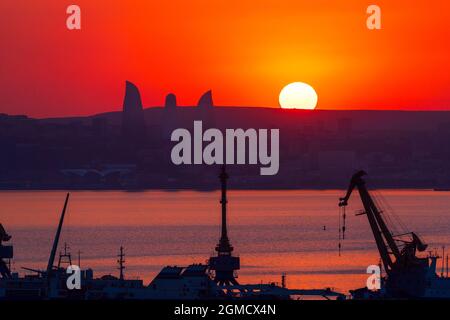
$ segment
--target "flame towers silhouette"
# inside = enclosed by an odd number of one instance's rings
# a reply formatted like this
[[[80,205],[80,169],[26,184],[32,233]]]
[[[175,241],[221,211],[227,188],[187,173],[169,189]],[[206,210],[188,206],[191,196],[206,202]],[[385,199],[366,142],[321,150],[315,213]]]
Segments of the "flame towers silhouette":
[[[217,256],[209,258],[210,269],[215,271],[215,276],[214,281],[221,285],[237,285],[238,283],[236,279],[235,271],[240,269],[240,258],[232,256],[233,248],[230,243],[227,232],[227,182],[228,176],[225,169],[225,166],[223,166],[219,177],[221,182],[221,201],[220,199],[222,216],[221,237],[215,249],[217,252]]]

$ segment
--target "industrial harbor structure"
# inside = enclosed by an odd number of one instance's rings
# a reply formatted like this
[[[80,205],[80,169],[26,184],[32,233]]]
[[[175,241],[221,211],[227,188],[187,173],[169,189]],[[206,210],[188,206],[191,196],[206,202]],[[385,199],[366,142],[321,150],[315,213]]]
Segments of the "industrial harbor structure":
[[[56,258],[61,233],[68,208],[69,194],[67,194],[56,231],[46,268],[41,270],[22,267],[34,274],[21,277],[17,272],[11,272],[11,260],[14,256],[12,245],[7,244],[11,237],[0,223],[0,300],[51,300],[55,299],[106,300],[149,300],[156,299],[179,300],[244,299],[269,299],[284,300],[307,296],[331,299],[344,299],[346,295],[327,289],[290,289],[286,287],[284,274],[281,286],[274,283],[262,284],[242,284],[237,281],[237,273],[241,266],[240,257],[234,255],[228,232],[227,215],[227,182],[229,177],[223,165],[219,177],[221,185],[221,232],[219,241],[215,248],[217,254],[209,258],[206,264],[192,264],[186,267],[174,266],[165,266],[149,284],[145,285],[142,280],[127,279],[125,275],[125,250],[121,246],[118,256],[118,276],[107,275],[95,278],[93,269],[80,270],[80,279],[81,285],[78,289],[69,288],[67,284],[71,271],[72,259],[66,243],[56,265]],[[346,229],[345,222],[346,216],[345,209],[354,190],[358,190],[364,209],[359,215],[367,216],[382,263],[386,275],[380,279],[381,285],[379,289],[365,288],[351,290],[348,298],[357,299],[450,299],[450,279],[442,273],[439,277],[436,272],[438,255],[430,255],[426,257],[417,255],[426,250],[427,245],[414,231],[395,235],[386,224],[387,212],[381,210],[367,188],[363,177],[367,173],[360,171],[352,176],[346,195],[339,200],[339,207],[343,209],[342,223],[339,228],[340,240],[344,242]]]
[[[234,256],[227,229],[227,183],[228,175],[223,165],[219,178],[221,183],[221,235],[216,248],[217,256],[210,257],[207,264],[193,264],[186,267],[172,266],[165,266],[148,285],[144,285],[143,280],[126,279],[124,272],[125,256],[123,247],[120,248],[118,259],[119,277],[107,275],[96,278],[92,269],[80,270],[81,284],[80,289],[68,289],[67,280],[71,274],[67,272],[69,266],[63,266],[63,259],[70,264],[72,260],[65,244],[57,266],[55,266],[56,254],[69,200],[69,194],[67,194],[56,232],[46,270],[23,268],[35,274],[21,277],[18,273],[11,272],[9,263],[13,256],[13,247],[0,242],[0,268],[2,277],[0,281],[0,300],[52,300],[69,299],[92,300],[147,300],[157,299],[174,300],[246,299],[269,299],[284,300],[302,296],[313,296],[323,298],[342,299],[346,297],[341,293],[335,292],[330,289],[288,289],[283,280],[281,286],[274,283],[264,284],[238,284],[236,272],[240,269],[240,257]],[[0,231],[0,240],[7,243],[11,238],[1,226]]]
[[[431,254],[427,257],[419,257],[417,253],[424,252],[428,247],[415,232],[408,232],[401,234],[394,234],[389,228],[383,216],[389,214],[379,209],[369,192],[363,178],[367,173],[363,171],[359,171],[352,176],[346,195],[339,202],[339,207],[346,207],[354,189],[358,190],[364,209],[359,215],[366,215],[369,222],[384,269],[387,277],[381,279],[382,285],[379,290],[371,290],[364,288],[352,291],[352,296],[357,299],[403,299],[407,298],[418,299],[450,299],[450,278],[437,275],[436,270],[438,256]],[[345,223],[340,231],[345,233]]]

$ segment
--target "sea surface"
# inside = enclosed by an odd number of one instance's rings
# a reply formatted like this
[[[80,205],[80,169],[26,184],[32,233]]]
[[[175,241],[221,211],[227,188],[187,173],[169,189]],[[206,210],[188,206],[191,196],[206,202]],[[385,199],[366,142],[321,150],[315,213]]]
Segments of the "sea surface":
[[[365,286],[367,277],[367,266],[379,263],[379,257],[366,216],[354,216],[363,208],[358,193],[354,193],[347,208],[345,240],[341,240],[342,251],[339,257],[339,217],[338,198],[344,195],[344,190],[309,191],[301,190],[254,191],[230,190],[228,194],[229,237],[237,255],[241,257],[241,269],[238,273],[238,281],[242,283],[281,282],[281,274],[286,274],[288,288],[333,288],[343,292]],[[80,262],[82,268],[93,268],[95,275],[118,274],[117,256],[120,246],[125,247],[125,276],[129,278],[141,278],[148,284],[164,265],[182,266],[192,263],[206,263],[220,237],[220,192],[165,191],[122,192],[118,191],[76,191],[71,194],[59,248],[62,251],[65,242],[70,248],[73,264]],[[13,272],[27,273],[21,267],[45,269],[65,195],[65,191],[0,191],[0,222],[13,237],[11,241],[14,246],[15,258],[12,263]],[[379,190],[373,192],[395,232],[416,231],[429,245],[429,249],[442,255],[442,246],[450,247],[450,192],[438,192],[430,190]]]

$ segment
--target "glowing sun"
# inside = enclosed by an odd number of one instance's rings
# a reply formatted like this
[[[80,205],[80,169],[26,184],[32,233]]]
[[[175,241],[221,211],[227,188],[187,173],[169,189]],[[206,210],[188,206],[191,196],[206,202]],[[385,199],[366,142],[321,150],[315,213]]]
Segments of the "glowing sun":
[[[318,100],[317,94],[313,87],[305,83],[301,82],[295,82],[289,84],[282,89],[279,96],[279,103],[281,108],[292,109],[307,109],[312,110],[316,108]]]

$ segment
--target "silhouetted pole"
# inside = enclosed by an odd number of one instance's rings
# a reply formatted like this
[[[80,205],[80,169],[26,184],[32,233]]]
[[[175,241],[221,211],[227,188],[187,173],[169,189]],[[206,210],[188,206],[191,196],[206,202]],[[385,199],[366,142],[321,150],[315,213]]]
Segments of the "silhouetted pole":
[[[64,220],[66,210],[70,194],[68,193],[67,193],[63,209],[61,215],[58,227],[55,236],[51,253],[49,259],[47,267],[47,276],[48,278],[53,268],[56,253],[61,232]]]
[[[449,256],[447,253],[446,260],[446,276],[448,279],[449,275]]]
[[[118,261],[119,265],[119,269],[120,273],[119,278],[120,280],[124,280],[124,272],[123,272],[125,268],[124,263],[125,263],[124,256],[125,256],[123,252],[123,248],[121,245],[120,250],[120,254],[118,255],[119,259]]]
[[[228,242],[227,229],[227,219],[226,215],[227,207],[227,198],[226,194],[227,190],[227,182],[228,176],[225,170],[225,166],[222,166],[222,170],[220,175],[221,185],[221,200],[220,200],[222,212],[222,232],[221,237],[222,239],[226,239]]]
[[[238,283],[236,279],[235,271],[240,269],[240,258],[232,256],[233,247],[232,247],[228,238],[227,229],[227,182],[228,176],[225,169],[223,165],[219,176],[221,183],[221,199],[220,197],[222,219],[221,232],[221,236],[215,249],[218,253],[216,257],[211,257],[209,260],[209,269],[215,271],[214,281],[220,285],[237,285]]]
[[[78,267],[82,268],[81,267],[81,253],[82,253],[79,249],[78,252]]]

